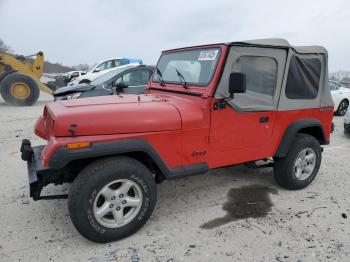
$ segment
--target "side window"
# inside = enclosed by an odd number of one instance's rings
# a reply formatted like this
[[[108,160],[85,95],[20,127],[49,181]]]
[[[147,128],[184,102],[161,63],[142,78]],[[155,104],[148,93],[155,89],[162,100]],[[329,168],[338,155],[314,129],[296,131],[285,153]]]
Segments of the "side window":
[[[267,110],[272,108],[274,103],[274,97],[277,81],[277,62],[273,57],[255,56],[240,56],[234,63],[231,72],[237,72],[245,74],[246,78],[246,92],[241,94],[235,94],[235,98],[232,100],[231,104],[242,110],[255,110],[255,108],[264,108]]]
[[[340,85],[336,84],[338,83],[333,82],[329,82],[329,84],[330,90],[334,90],[333,91],[340,89]]]
[[[102,63],[95,68],[97,68],[101,70],[104,70],[106,65],[106,62]]]
[[[115,59],[114,61],[115,67],[116,67],[124,65],[129,64],[129,61],[125,59]]]
[[[115,67],[114,62],[114,60],[110,60],[108,61],[107,61],[101,64],[96,68],[98,68],[102,71],[103,70],[109,69]]]
[[[128,74],[125,74],[120,77],[116,80],[116,84],[121,83],[123,83],[129,85],[130,77],[130,73],[126,73]]]
[[[287,98],[292,99],[313,99],[317,97],[318,92],[321,73],[321,63],[319,59],[315,58],[303,58],[295,56],[291,56],[290,62],[285,92]]]
[[[116,82],[117,83],[124,83],[128,85],[129,86],[136,86],[147,85],[150,75],[150,71],[148,70],[142,69],[144,70],[135,70],[128,73],[119,78]]]
[[[268,96],[273,97],[274,95],[276,83],[277,73],[277,63],[275,59],[269,57],[247,56],[240,56],[236,62],[233,67],[233,72],[238,72],[246,74],[246,89],[248,93],[251,92],[257,93]]]

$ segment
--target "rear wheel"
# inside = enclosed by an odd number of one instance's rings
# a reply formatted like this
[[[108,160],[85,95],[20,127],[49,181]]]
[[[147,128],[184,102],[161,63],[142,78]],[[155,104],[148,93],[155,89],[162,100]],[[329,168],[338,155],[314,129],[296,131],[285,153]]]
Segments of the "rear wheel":
[[[3,99],[8,103],[12,105],[23,106],[28,106],[32,105],[37,101],[39,97],[40,91],[37,84],[35,80],[30,77],[29,76],[17,73],[13,73],[8,75],[1,81],[0,86],[0,92]]]
[[[349,104],[348,100],[345,100],[345,99],[341,101],[338,107],[336,112],[334,113],[339,116],[344,116],[346,113],[347,109],[349,105]]]
[[[152,173],[141,163],[133,159],[125,157],[111,157],[96,161],[85,168],[78,176],[75,180],[70,190],[68,204],[70,216],[73,223],[76,228],[83,236],[92,241],[103,243],[114,241],[131,235],[143,226],[149,218],[153,211],[156,201],[156,185]]]
[[[322,151],[318,140],[312,136],[305,134],[298,134],[294,140],[292,145],[286,157],[282,158],[274,158],[274,175],[277,183],[281,186],[288,189],[294,190],[301,189],[306,187],[313,181],[317,174],[321,163]]]

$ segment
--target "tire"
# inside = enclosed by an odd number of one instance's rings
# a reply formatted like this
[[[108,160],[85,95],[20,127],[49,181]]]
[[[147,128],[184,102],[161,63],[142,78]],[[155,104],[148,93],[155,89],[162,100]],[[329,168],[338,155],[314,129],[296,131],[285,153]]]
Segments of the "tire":
[[[75,227],[83,236],[91,241],[101,243],[105,243],[121,239],[131,235],[141,228],[150,217],[155,207],[157,195],[156,190],[156,185],[152,174],[149,169],[137,160],[131,158],[118,156],[116,157],[110,157],[98,160],[90,164],[82,170],[73,183],[70,189],[68,200],[68,207],[71,220]],[[117,224],[113,218],[118,217],[118,212],[122,212],[123,216],[123,223]],[[129,191],[122,190],[120,185],[133,185]],[[140,205],[134,207],[126,206],[133,204],[138,197]],[[98,212],[104,214],[103,210],[110,210],[104,215],[98,215]],[[121,192],[127,192],[124,196]],[[114,181],[119,181],[119,183],[114,183]],[[100,192],[103,188],[104,193]],[[127,203],[124,203],[124,198]],[[112,202],[113,197],[115,198]]]
[[[30,77],[29,76],[17,73],[13,73],[8,75],[1,81],[0,86],[0,92],[3,99],[8,103],[12,105],[21,106],[30,106],[37,102],[40,94],[40,91],[37,84],[35,80]]]
[[[297,134],[288,153],[286,157],[282,158],[274,158],[274,176],[277,183],[281,186],[287,189],[294,190],[302,189],[306,187],[313,181],[317,174],[319,170],[321,162],[322,154],[322,150],[320,146],[319,141],[314,137],[310,135],[304,134]],[[307,159],[311,158],[313,152],[315,156],[315,159],[309,161]],[[300,160],[305,152],[304,162]],[[302,171],[300,174],[300,169]]]
[[[84,83],[88,84],[92,82],[91,81],[87,79],[84,79],[80,81],[79,84],[83,84]]]
[[[336,113],[335,111],[335,115],[340,116],[344,116],[346,113],[347,109],[349,105],[349,101],[345,99],[344,99],[339,103]]]

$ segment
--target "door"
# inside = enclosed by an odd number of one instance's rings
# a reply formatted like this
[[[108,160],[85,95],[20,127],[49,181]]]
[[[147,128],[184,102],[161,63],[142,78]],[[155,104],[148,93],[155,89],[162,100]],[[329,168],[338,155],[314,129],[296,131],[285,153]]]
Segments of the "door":
[[[287,50],[283,49],[232,46],[230,50],[222,77],[215,94],[216,101],[211,111],[210,147],[214,153],[214,162],[211,164],[220,166],[250,161],[268,157],[272,149],[271,145],[272,139],[272,135],[275,124],[274,120],[281,88],[287,54]],[[235,94],[233,99],[223,102],[224,97],[229,97],[228,88],[228,80],[231,72],[239,72],[245,74],[246,78],[246,93],[240,94]]]

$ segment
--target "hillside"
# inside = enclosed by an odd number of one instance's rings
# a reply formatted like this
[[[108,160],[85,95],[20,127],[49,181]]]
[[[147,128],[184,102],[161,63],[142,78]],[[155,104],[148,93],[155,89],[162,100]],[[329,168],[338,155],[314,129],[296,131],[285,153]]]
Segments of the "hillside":
[[[58,63],[53,63],[46,61],[45,60],[44,69],[44,73],[62,73],[74,70],[72,67],[62,65]],[[16,55],[15,53],[10,46],[6,45],[2,39],[0,37],[0,53],[7,53]],[[28,60],[33,61],[32,59],[28,58]]]
[[[44,73],[62,73],[74,70],[73,68],[56,63],[55,64],[47,61],[45,61],[44,69]]]

